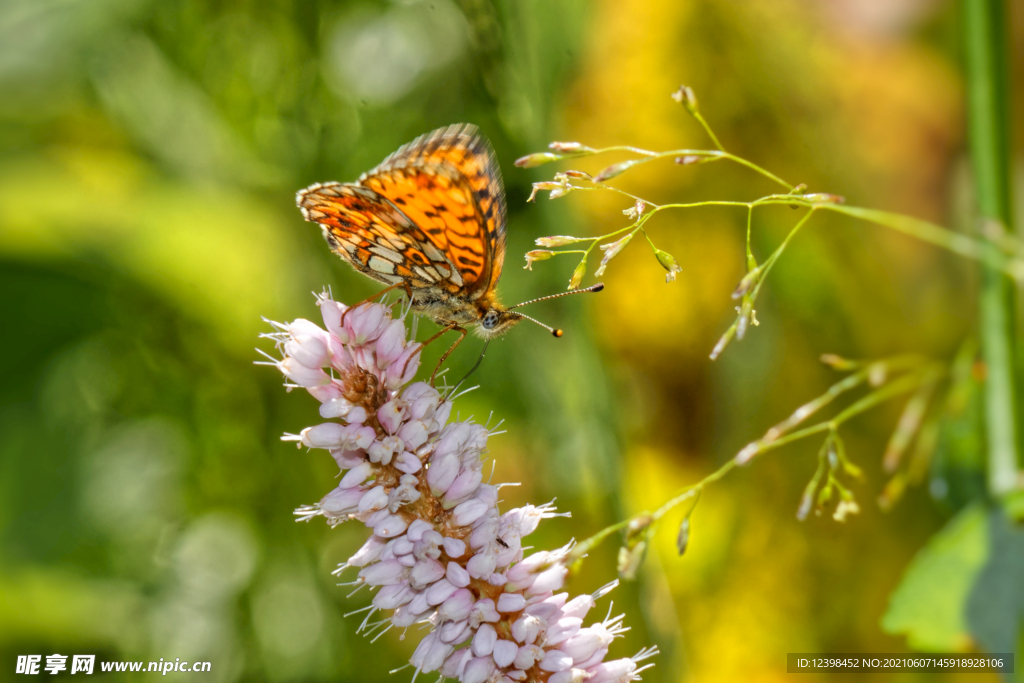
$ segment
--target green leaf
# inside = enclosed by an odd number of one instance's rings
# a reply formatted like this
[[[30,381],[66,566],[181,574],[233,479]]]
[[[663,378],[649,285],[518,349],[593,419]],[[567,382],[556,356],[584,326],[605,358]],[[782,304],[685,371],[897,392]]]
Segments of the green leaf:
[[[987,522],[988,545],[991,549],[990,555],[984,567],[978,575],[965,607],[965,613],[971,634],[984,650],[990,652],[1014,652],[1024,620],[1024,528],[1013,523],[1008,515],[1008,511],[995,506],[989,511]]]
[[[881,621],[882,628],[888,633],[905,635],[911,647],[926,651],[965,651],[972,643],[965,608],[971,592],[988,556],[989,547],[985,509],[977,504],[965,509],[934,536],[912,561],[899,585],[890,597],[889,606]]]

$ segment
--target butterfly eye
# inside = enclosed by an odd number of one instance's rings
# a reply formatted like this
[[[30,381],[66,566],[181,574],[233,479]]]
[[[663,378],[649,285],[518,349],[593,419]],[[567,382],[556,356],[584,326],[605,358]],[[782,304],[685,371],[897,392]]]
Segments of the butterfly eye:
[[[482,326],[486,329],[491,329],[497,324],[498,320],[498,312],[492,309],[487,312],[481,322]]]

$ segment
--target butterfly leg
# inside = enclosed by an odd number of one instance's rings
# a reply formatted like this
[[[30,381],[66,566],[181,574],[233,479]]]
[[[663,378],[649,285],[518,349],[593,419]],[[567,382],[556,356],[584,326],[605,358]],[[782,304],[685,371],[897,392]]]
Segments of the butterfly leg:
[[[454,330],[460,333],[459,337],[453,344],[440,358],[430,378],[430,385],[434,386],[436,376],[443,363],[455,349],[463,340],[467,334],[467,330],[457,325],[450,325],[433,336],[424,343],[424,346],[437,338],[449,330]]]
[[[358,303],[347,308],[345,312],[343,313],[340,324],[343,325],[347,313],[358,307],[371,302],[376,299],[399,287],[403,287],[404,288],[410,302],[412,301],[412,293],[408,283],[404,281],[400,281],[382,290]]]

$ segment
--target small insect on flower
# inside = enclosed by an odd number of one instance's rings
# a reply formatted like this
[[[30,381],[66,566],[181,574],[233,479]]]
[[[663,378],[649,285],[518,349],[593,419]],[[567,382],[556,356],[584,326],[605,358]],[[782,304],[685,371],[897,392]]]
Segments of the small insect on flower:
[[[319,224],[331,249],[360,272],[389,286],[382,293],[400,287],[408,296],[413,310],[429,317],[444,329],[437,336],[452,329],[461,335],[440,360],[437,368],[473,327],[485,340],[501,335],[522,319],[534,322],[558,337],[562,332],[513,310],[532,301],[505,308],[497,299],[496,289],[505,256],[506,200],[499,166],[490,144],[472,125],[458,124],[422,136],[400,148],[353,183],[328,182],[315,184],[298,192],[296,201],[305,219]],[[563,181],[554,190],[569,191]],[[597,285],[581,291],[598,291],[603,287]]]

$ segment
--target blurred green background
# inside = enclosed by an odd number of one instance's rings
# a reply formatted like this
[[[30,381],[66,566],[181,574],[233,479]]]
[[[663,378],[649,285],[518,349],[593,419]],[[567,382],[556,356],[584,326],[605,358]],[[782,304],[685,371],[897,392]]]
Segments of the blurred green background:
[[[372,645],[353,634],[367,595],[348,597],[329,572],[363,542],[363,527],[294,523],[291,511],[332,489],[337,468],[325,453],[297,451],[277,438],[319,421],[313,398],[285,393],[274,369],[253,366],[263,316],[278,320],[318,316],[311,292],[330,286],[338,299],[357,302],[378,288],[329,253],[316,227],[300,219],[294,191],[316,181],[353,179],[413,137],[448,123],[472,121],[490,137],[501,161],[509,199],[509,247],[501,294],[507,304],[563,290],[575,263],[558,259],[519,269],[535,237],[556,234],[597,235],[626,225],[624,201],[593,192],[527,205],[530,184],[568,166],[515,169],[512,160],[556,140],[663,148],[708,146],[700,129],[668,95],[685,82],[727,148],[813,190],[842,193],[852,203],[908,213],[960,229],[968,224],[972,204],[965,148],[962,72],[955,3],[926,0],[560,0],[405,0],[396,2],[115,0],[4,0],[0,8],[0,416],[0,679],[9,676],[17,654],[96,653],[102,659],[211,660],[210,681],[385,681],[418,641],[389,635]],[[557,499],[575,517],[543,524],[533,545],[552,548],[657,504],[712,470],[837,378],[816,360],[821,352],[873,358],[912,350],[949,357],[973,327],[974,266],[919,243],[839,216],[816,217],[776,267],[757,308],[761,325],[712,364],[707,354],[734,316],[731,293],[743,273],[744,212],[702,208],[655,218],[650,233],[684,268],[673,285],[639,239],[610,264],[603,294],[536,305],[530,313],[567,331],[560,341],[524,325],[490,348],[475,391],[458,402],[460,414],[505,418],[508,433],[491,440],[497,480],[524,483],[502,491],[508,506]],[[818,442],[775,451],[710,488],[699,503],[687,556],[677,558],[671,517],[639,576],[612,596],[634,629],[612,651],[622,657],[652,643],[663,650],[647,681],[784,680],[787,652],[903,652],[909,644],[879,623],[910,559],[961,504],[916,487],[888,514],[874,503],[885,481],[878,462],[901,406],[896,401],[844,429],[850,455],[868,474],[855,489],[863,511],[842,525],[825,516],[795,521],[801,490],[814,470]],[[650,200],[749,199],[774,191],[762,178],[723,164],[683,168],[666,161],[615,181]],[[783,238],[796,213],[779,207],[755,220],[754,249],[762,258]],[[614,542],[591,555],[570,591],[590,591],[615,577]],[[945,632],[910,644],[940,650],[975,647],[967,633]],[[454,356],[453,376],[472,365],[481,342],[471,340]],[[1024,10],[1016,5],[1013,62],[1020,64]],[[926,675],[915,680],[986,680],[985,676]],[[593,173],[609,160],[572,163]]]

